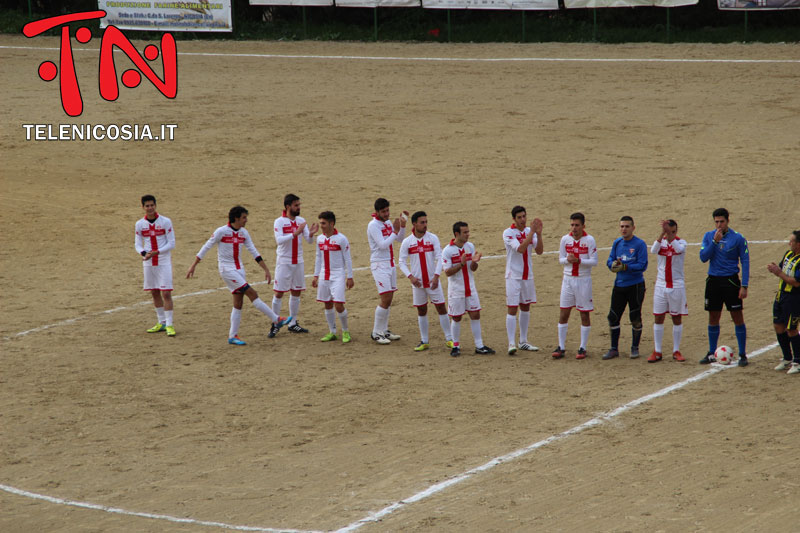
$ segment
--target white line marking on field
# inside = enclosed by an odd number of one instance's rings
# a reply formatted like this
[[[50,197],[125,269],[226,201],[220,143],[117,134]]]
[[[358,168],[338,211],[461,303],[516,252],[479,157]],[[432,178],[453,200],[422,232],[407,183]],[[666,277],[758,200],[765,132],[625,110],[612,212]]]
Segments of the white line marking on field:
[[[13,494],[56,504],[103,511],[108,513],[162,520],[171,522],[222,528],[240,531],[249,531],[273,533],[322,533],[318,531],[310,531],[291,529],[281,529],[250,526],[234,525],[219,522],[198,520],[189,518],[183,518],[167,515],[128,511],[123,509],[53,497],[31,492],[0,484],[0,489]]]
[[[737,63],[745,64],[772,63],[800,63],[800,59],[707,59],[699,58],[695,59],[683,58],[597,58],[521,57],[492,58],[422,57],[380,56],[340,55],[270,54],[266,53],[223,53],[201,52],[178,52],[178,56],[227,57],[278,59],[346,60],[393,61],[428,62],[589,62],[612,63]],[[51,47],[15,46],[0,46],[1,49],[38,50],[58,51],[60,48]],[[88,52],[100,52],[96,48],[73,48],[73,51]]]
[[[106,314],[112,314],[121,311],[132,310],[139,307],[151,304],[151,301],[143,301],[127,306],[122,306],[108,310],[100,311],[30,329],[3,338],[4,342],[20,337],[39,332],[56,327],[68,325],[84,320]],[[227,287],[219,287],[215,289],[210,289],[179,295],[174,295],[173,300],[209,294],[223,290],[228,290]],[[748,241],[749,244],[776,244],[789,242],[784,240],[761,240],[757,241]],[[499,255],[484,256],[482,259],[497,259],[506,258],[505,254]],[[543,252],[543,255],[550,255],[560,253],[556,250]],[[353,271],[361,271],[368,270],[370,267],[355,267]],[[267,283],[265,281],[251,283],[251,285],[261,285]],[[598,251],[605,251],[610,250],[610,247],[598,248]],[[702,243],[688,243],[687,246],[698,246]],[[306,278],[314,277],[311,273],[306,276]]]
[[[369,523],[376,522],[397,511],[411,504],[424,500],[450,487],[460,483],[478,474],[528,454],[540,448],[559,441],[582,432],[587,429],[604,424],[614,418],[634,408],[675,391],[681,389],[690,384],[699,381],[724,370],[736,367],[736,365],[723,366],[715,363],[708,370],[627,403],[607,413],[600,415],[572,428],[509,453],[495,458],[486,463],[447,480],[433,485],[424,490],[380,510],[337,530],[336,533],[348,533],[356,530]],[[754,358],[778,346],[777,342],[750,353],[747,358]]]

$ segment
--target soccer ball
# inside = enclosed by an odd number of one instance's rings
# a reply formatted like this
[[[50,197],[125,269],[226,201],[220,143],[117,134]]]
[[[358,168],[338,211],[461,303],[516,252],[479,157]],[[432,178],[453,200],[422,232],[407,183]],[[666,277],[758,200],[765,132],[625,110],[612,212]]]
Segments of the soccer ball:
[[[719,346],[716,350],[714,354],[717,363],[727,365],[731,363],[733,359],[734,353],[732,348],[727,346]]]

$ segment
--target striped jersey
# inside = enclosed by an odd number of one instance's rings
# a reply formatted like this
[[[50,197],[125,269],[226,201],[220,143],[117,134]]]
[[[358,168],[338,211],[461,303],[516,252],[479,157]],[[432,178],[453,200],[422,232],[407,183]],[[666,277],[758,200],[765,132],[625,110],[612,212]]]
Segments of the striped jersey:
[[[305,226],[302,233],[297,236],[293,235],[299,225],[305,222],[304,218],[297,216],[293,220],[286,215],[286,211],[284,211],[281,217],[277,218],[274,223],[274,234],[277,245],[276,256],[276,264],[299,264],[304,262],[303,258],[302,239],[310,243],[313,241],[309,231],[308,226]]]
[[[461,268],[456,274],[448,277],[448,299],[453,298],[461,298],[477,295],[477,291],[474,279],[474,273],[470,269],[472,262],[472,257],[475,253],[475,246],[470,242],[466,242],[462,247],[458,247],[452,239],[449,245],[445,247],[442,253],[442,268],[445,270],[461,263],[461,257],[466,255],[466,259]]]
[[[657,254],[658,269],[656,286],[668,288],[685,288],[684,267],[685,255],[687,244],[685,240],[676,236],[671,242],[666,239],[654,241],[650,251],[653,254]]]
[[[427,231],[419,240],[413,233],[404,239],[401,245],[399,253],[399,268],[407,278],[410,274],[421,280],[423,288],[429,288],[433,277],[441,274],[442,267],[441,260],[442,253],[440,241],[436,235]],[[410,261],[410,269],[408,265]]]
[[[151,222],[145,217],[137,221],[135,225],[135,248],[138,253],[154,251],[159,251],[157,255],[152,256],[149,260],[144,262],[145,265],[159,266],[160,265],[169,265],[171,262],[171,251],[175,246],[175,237],[171,220],[168,218],[156,213],[156,218]]]
[[[523,253],[520,253],[519,248],[521,244],[533,230],[529,227],[525,227],[523,230],[519,230],[515,224],[503,231],[503,240],[506,251],[506,261],[505,278],[526,280],[534,278],[531,265],[532,253],[538,242],[538,237],[535,233],[531,242]]]
[[[236,229],[232,228],[230,223],[217,229],[203,246],[196,256],[201,260],[215,244],[218,245],[218,268],[220,272],[243,269],[243,265],[241,255],[243,247],[247,249],[253,257],[257,259],[260,255],[253,242],[249,234],[245,228]]]
[[[335,230],[332,236],[328,237],[323,234],[319,235],[316,240],[317,249],[316,251],[314,276],[326,280],[330,280],[332,274],[334,277],[346,275],[348,279],[353,278],[353,272],[349,241],[344,235]]]
[[[564,266],[564,276],[577,277],[590,277],[592,268],[598,264],[598,254],[595,239],[590,235],[583,231],[581,238],[576,240],[571,232],[561,238],[559,250],[559,263]],[[568,254],[578,257],[581,261],[578,263],[571,263],[567,261]]]
[[[779,266],[786,275],[800,282],[800,254],[795,254],[789,249],[784,255]],[[800,288],[794,287],[782,279],[779,282],[778,295],[785,293],[800,294]]]

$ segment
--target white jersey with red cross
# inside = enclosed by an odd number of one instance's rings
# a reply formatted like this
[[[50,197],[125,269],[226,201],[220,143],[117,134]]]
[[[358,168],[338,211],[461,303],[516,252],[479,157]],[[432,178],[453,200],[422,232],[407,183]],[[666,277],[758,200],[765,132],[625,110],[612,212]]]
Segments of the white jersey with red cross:
[[[590,277],[592,268],[598,264],[598,254],[595,239],[590,235],[585,232],[582,235],[577,241],[571,232],[561,238],[559,252],[559,260],[560,264],[564,265],[564,275],[574,277]],[[569,254],[579,258],[581,262],[571,263],[566,260]]]
[[[424,288],[430,288],[430,283],[434,276],[441,275],[442,266],[441,261],[442,252],[440,242],[437,236],[427,231],[421,238],[417,238],[413,233],[404,239],[401,245],[399,253],[399,267],[406,277],[412,275],[421,281]],[[410,270],[408,265],[410,260]]]
[[[520,253],[519,247],[524,240],[529,236],[532,230],[529,226],[520,231],[515,224],[503,231],[503,241],[507,252],[505,278],[527,280],[533,278],[531,266],[532,253],[538,242],[538,237],[535,233],[531,242],[527,247],[524,253]]]
[[[249,234],[245,228],[236,229],[232,228],[230,223],[217,229],[199,251],[197,257],[202,260],[208,251],[216,244],[218,245],[218,268],[220,272],[228,270],[238,270],[243,268],[242,258],[241,257],[242,247],[246,248],[254,258],[261,257],[253,242]]]
[[[654,242],[651,248],[651,253],[658,255],[658,271],[656,285],[667,288],[681,288],[685,286],[684,281],[684,264],[687,241],[683,240],[676,236],[671,242],[666,239]]]
[[[316,242],[317,249],[316,251],[314,276],[324,280],[330,280],[332,273],[334,277],[346,275],[348,279],[353,278],[352,262],[349,242],[346,236],[334,230],[334,234],[329,237],[322,234],[317,237]]]
[[[466,259],[457,273],[448,277],[448,298],[461,298],[477,295],[477,291],[474,278],[474,274],[470,268],[473,263],[472,258],[475,252],[475,246],[470,242],[466,242],[461,248],[456,245],[454,240],[451,240],[449,245],[445,247],[442,253],[442,267],[444,271],[458,264],[461,264],[461,257],[466,255]]]
[[[281,217],[277,218],[274,223],[274,234],[277,245],[276,256],[276,264],[298,264],[304,262],[301,235],[309,244],[313,241],[309,231],[308,226],[305,226],[301,234],[296,236],[293,235],[299,225],[305,222],[304,218],[296,216],[294,220],[288,217],[285,210]]]
[[[135,225],[135,248],[138,254],[145,252],[158,251],[158,254],[152,256],[149,260],[144,262],[145,265],[152,266],[156,266],[170,264],[171,260],[171,251],[175,246],[175,237],[171,220],[157,213],[154,221],[148,221],[146,217],[138,220]]]
[[[373,213],[373,218],[368,225],[367,231],[370,250],[370,263],[385,262],[394,268],[395,264],[393,249],[392,245],[395,241],[403,238],[405,233],[405,228],[401,228],[397,234],[394,233],[393,225],[388,221],[379,221]]]

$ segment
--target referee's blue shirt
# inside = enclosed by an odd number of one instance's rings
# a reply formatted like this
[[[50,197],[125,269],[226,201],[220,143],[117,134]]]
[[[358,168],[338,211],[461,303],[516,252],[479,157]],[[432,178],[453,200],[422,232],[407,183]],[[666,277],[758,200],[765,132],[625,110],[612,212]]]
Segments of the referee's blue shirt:
[[[737,275],[739,271],[739,265],[741,261],[742,286],[747,287],[749,282],[749,254],[747,240],[739,233],[729,228],[718,243],[714,242],[715,229],[704,234],[700,252],[700,258],[702,262],[709,262],[708,275],[725,277]]]

